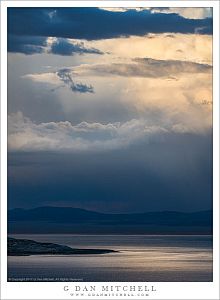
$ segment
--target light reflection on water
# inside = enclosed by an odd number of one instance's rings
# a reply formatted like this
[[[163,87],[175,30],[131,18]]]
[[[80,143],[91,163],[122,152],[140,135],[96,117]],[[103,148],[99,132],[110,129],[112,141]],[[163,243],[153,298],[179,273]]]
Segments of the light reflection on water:
[[[34,280],[45,281],[49,280],[72,281],[152,281],[212,281],[212,236],[148,236],[144,235],[140,236],[105,236],[97,235],[95,236],[75,235],[10,235],[19,238],[25,238],[43,242],[51,242],[66,245],[77,248],[93,248],[118,250],[118,253],[98,255],[47,256],[8,257],[8,276],[10,280]]]

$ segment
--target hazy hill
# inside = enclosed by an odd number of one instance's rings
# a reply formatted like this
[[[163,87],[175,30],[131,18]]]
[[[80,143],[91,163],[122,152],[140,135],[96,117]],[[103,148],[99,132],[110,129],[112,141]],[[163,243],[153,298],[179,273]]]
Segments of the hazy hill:
[[[186,213],[173,211],[151,212],[130,214],[108,214],[95,212],[77,208],[59,207],[38,207],[40,208],[28,209],[13,209],[8,211],[9,231],[11,233],[21,232],[28,233],[34,232],[45,233],[55,232],[64,233],[115,233],[127,233],[160,233],[195,234],[195,233],[206,234],[212,232],[212,211],[202,211],[190,213]]]

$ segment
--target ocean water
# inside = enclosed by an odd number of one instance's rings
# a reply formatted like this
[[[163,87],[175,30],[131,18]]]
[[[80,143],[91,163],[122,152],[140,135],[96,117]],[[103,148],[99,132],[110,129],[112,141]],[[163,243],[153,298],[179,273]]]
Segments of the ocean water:
[[[75,248],[92,248],[117,250],[117,253],[94,255],[82,255],[60,256],[40,255],[20,257],[8,257],[8,281],[58,281],[81,282],[125,282],[127,281],[140,282],[205,282],[212,281],[212,270],[213,266],[212,253],[212,236],[188,236],[132,235],[64,235],[60,234],[42,235],[20,235],[9,235],[12,237],[30,239],[41,242],[50,242],[65,245]]]

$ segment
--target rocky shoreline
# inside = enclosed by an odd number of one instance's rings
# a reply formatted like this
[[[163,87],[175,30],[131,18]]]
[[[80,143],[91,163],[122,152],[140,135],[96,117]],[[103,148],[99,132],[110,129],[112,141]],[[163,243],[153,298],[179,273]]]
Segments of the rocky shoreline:
[[[118,251],[116,251],[107,249],[74,249],[68,246],[61,245],[52,243],[47,243],[37,242],[32,240],[22,239],[17,239],[9,237],[8,238],[7,244],[8,250],[8,256],[19,256],[40,255],[79,255],[100,254],[114,253]]]

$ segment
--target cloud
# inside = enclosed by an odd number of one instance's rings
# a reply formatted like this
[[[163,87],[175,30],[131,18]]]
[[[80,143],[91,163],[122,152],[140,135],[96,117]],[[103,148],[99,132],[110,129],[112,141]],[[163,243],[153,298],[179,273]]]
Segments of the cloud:
[[[167,125],[181,124],[175,127],[180,131],[185,131],[185,128],[190,128],[190,132],[203,132],[212,127],[212,105],[204,105],[203,102],[212,103],[212,68],[210,65],[184,61],[174,60],[164,60],[144,58],[136,58],[130,59],[120,60],[120,63],[84,64],[68,68],[63,68],[45,73],[35,73],[27,75],[25,77],[44,84],[37,84],[36,88],[40,86],[41,91],[49,89],[46,83],[50,83],[49,88],[60,89],[57,93],[51,93],[50,102],[52,106],[57,96],[60,104],[59,111],[66,112],[59,118],[54,119],[53,113],[49,114],[47,118],[38,117],[32,113],[29,97],[27,95],[27,105],[22,107],[16,106],[11,112],[19,110],[23,111],[26,115],[39,122],[48,122],[52,120],[60,121],[65,120],[79,123],[86,120],[88,122],[112,123],[116,121],[120,121],[124,122],[131,119],[138,119],[143,118],[152,123],[149,124],[167,128]],[[85,84],[84,93],[75,94],[74,96],[66,89],[61,89],[61,86],[66,86],[74,91],[76,86],[72,84],[80,83]],[[24,108],[29,105],[29,110]],[[34,88],[35,83],[31,83]],[[81,85],[76,87],[80,89]]]
[[[69,152],[82,151],[102,151],[127,148],[130,145],[148,141],[154,139],[158,140],[163,136],[171,132],[181,134],[193,132],[191,128],[186,125],[179,123],[173,123],[164,127],[153,125],[149,125],[147,119],[133,119],[123,123],[119,122],[105,124],[99,123],[94,123],[82,122],[74,125],[68,121],[41,123],[37,124],[33,122],[28,118],[24,116],[21,111],[16,113],[13,113],[8,116],[8,145],[9,151],[50,151],[59,152],[65,151]]]
[[[9,152],[8,157],[9,207],[32,207],[49,205],[56,206],[68,206],[85,208],[100,211],[120,213],[124,212],[166,210],[193,210],[210,209],[212,204],[212,131],[205,135],[189,134],[173,134],[167,135],[165,140],[134,146],[113,151],[93,152],[84,151],[64,153],[36,152]]]
[[[76,54],[96,54],[101,55],[105,53],[93,47],[86,47],[84,42],[70,41],[64,38],[53,38],[51,43],[50,38],[39,36],[24,36],[9,34],[8,37],[8,52],[21,53],[28,55],[43,53],[50,53],[58,55],[69,56]]]
[[[87,67],[82,66],[82,70],[88,70],[88,72],[93,72],[97,75],[98,74],[102,76],[105,75],[115,75],[127,77],[141,77],[152,78],[167,77],[178,74],[185,73],[206,73],[211,72],[212,68],[210,65],[196,63],[192,62],[172,60],[157,60],[149,58],[137,58],[133,60],[133,63],[125,64],[120,63],[92,65]],[[80,68],[76,68],[78,72]]]
[[[188,61],[172,60],[161,60],[149,58],[135,58],[129,63],[96,64],[90,65],[82,64],[82,65],[70,68],[62,69],[56,73],[64,80],[66,77],[68,82],[72,80],[72,77],[77,76],[109,76],[116,75],[126,77],[133,77],[154,78],[169,77],[174,75],[188,73],[186,74],[195,73],[211,73],[213,67],[207,64],[202,64]],[[41,77],[45,76],[44,72]],[[40,74],[35,74],[40,77]]]
[[[94,90],[92,86],[90,84],[89,86],[85,84],[79,83],[74,83],[69,70],[67,69],[61,69],[56,73],[59,78],[74,92],[87,93],[94,93]]]
[[[69,42],[67,39],[59,38],[51,44],[51,49],[48,51],[53,54],[64,55],[64,56],[68,55],[72,55],[76,53],[81,54],[100,54],[98,55],[105,54],[99,50],[95,48],[86,48],[83,42],[73,43]]]
[[[151,11],[155,13],[159,13],[157,12],[163,13],[170,14],[174,13],[179,15],[185,18],[190,19],[200,19],[211,18],[212,16],[212,8],[206,7],[199,7],[195,8],[191,7],[172,7],[168,8],[164,7],[165,8],[152,8]]]
[[[192,7],[166,7],[150,8],[152,7],[146,8],[140,8],[142,7],[136,8],[130,7],[124,8],[126,7],[121,8],[117,7],[112,7],[114,8],[101,8],[104,10],[115,12],[125,12],[131,10],[141,11],[145,10],[149,10],[153,13],[158,13],[172,14],[174,13],[179,15],[185,18],[192,19],[201,19],[208,18],[212,17],[212,8],[206,7],[196,7],[198,8]]]
[[[46,37],[32,36],[13,35],[9,34],[8,37],[8,52],[22,53],[27,55],[36,54],[42,53],[45,52],[45,47],[47,44],[47,39]]]
[[[180,73],[210,73],[212,70],[212,66],[211,66],[207,64],[203,64],[189,61],[173,60],[159,60],[148,58],[137,58],[133,60],[142,66],[146,67],[147,70],[154,71],[153,73],[159,73],[161,77],[165,76],[174,75]]]
[[[181,60],[212,64],[212,35],[188,34],[176,34],[164,33],[162,34],[149,34],[143,37],[134,36],[127,38],[118,38],[106,40],[102,40],[89,42],[90,46],[100,49],[104,52],[111,50],[111,54],[121,58],[148,57],[155,59],[172,60]],[[176,52],[177,49],[181,49],[182,52]],[[99,59],[107,57],[99,56]],[[107,56],[111,58],[111,55]]]
[[[32,80],[38,82],[48,83],[53,85],[57,85],[56,89],[63,88],[61,87],[67,86],[72,92],[85,93],[94,93],[94,89],[93,86],[84,84],[85,83],[78,82],[74,82],[73,77],[77,75],[69,69],[67,68],[62,68],[55,72],[46,73],[30,74],[24,75],[23,78],[27,78]],[[53,87],[52,91],[56,90]],[[65,83],[62,86],[61,83]]]
[[[135,58],[129,63],[96,64],[91,65],[83,64],[82,65],[70,68],[63,68],[54,72],[44,73],[28,74],[22,77],[28,78],[34,81],[48,83],[62,87],[60,84],[62,82],[70,88],[73,92],[88,93],[94,93],[94,89],[93,86],[80,83],[75,83],[74,80],[77,76],[81,77],[86,76],[114,76],[130,77],[151,78],[167,78],[172,79],[175,75],[187,73],[188,74],[211,73],[212,69],[211,65],[186,61],[172,60],[157,60],[149,58]]]
[[[78,124],[74,125],[67,121],[61,122],[52,122],[36,124],[28,118],[23,116],[21,112],[14,113],[8,116],[8,126],[9,130],[8,135],[8,143],[9,151],[82,151],[107,150],[123,148],[139,140],[145,140],[156,134],[166,132],[166,129],[155,126],[148,126],[146,120],[141,119],[139,120],[135,119],[122,123],[119,122],[106,124],[82,122]]]
[[[206,11],[199,8],[162,8],[150,8],[143,9],[139,8],[131,9],[113,9],[105,10],[97,8],[8,8],[8,51],[26,54],[33,54],[47,52],[60,55],[87,54],[103,54],[103,52],[93,47],[86,47],[82,42],[72,42],[66,38],[73,39],[95,40],[134,36],[143,36],[151,34],[170,32],[175,33],[212,34],[212,22],[211,11],[208,7]],[[58,39],[52,43],[49,49],[46,43],[48,37],[53,37]],[[191,19],[190,16],[201,16],[201,19]]]
[[[153,12],[148,9],[144,10],[110,11],[104,10],[97,8],[71,8],[8,8],[8,34],[28,36],[40,36],[66,38],[91,40],[106,39],[117,37],[134,35],[143,36],[149,33],[162,33],[166,32],[179,33],[196,33],[197,28],[202,28],[200,34],[212,34],[212,18],[198,19],[188,19],[174,13],[169,14],[158,12]]]

